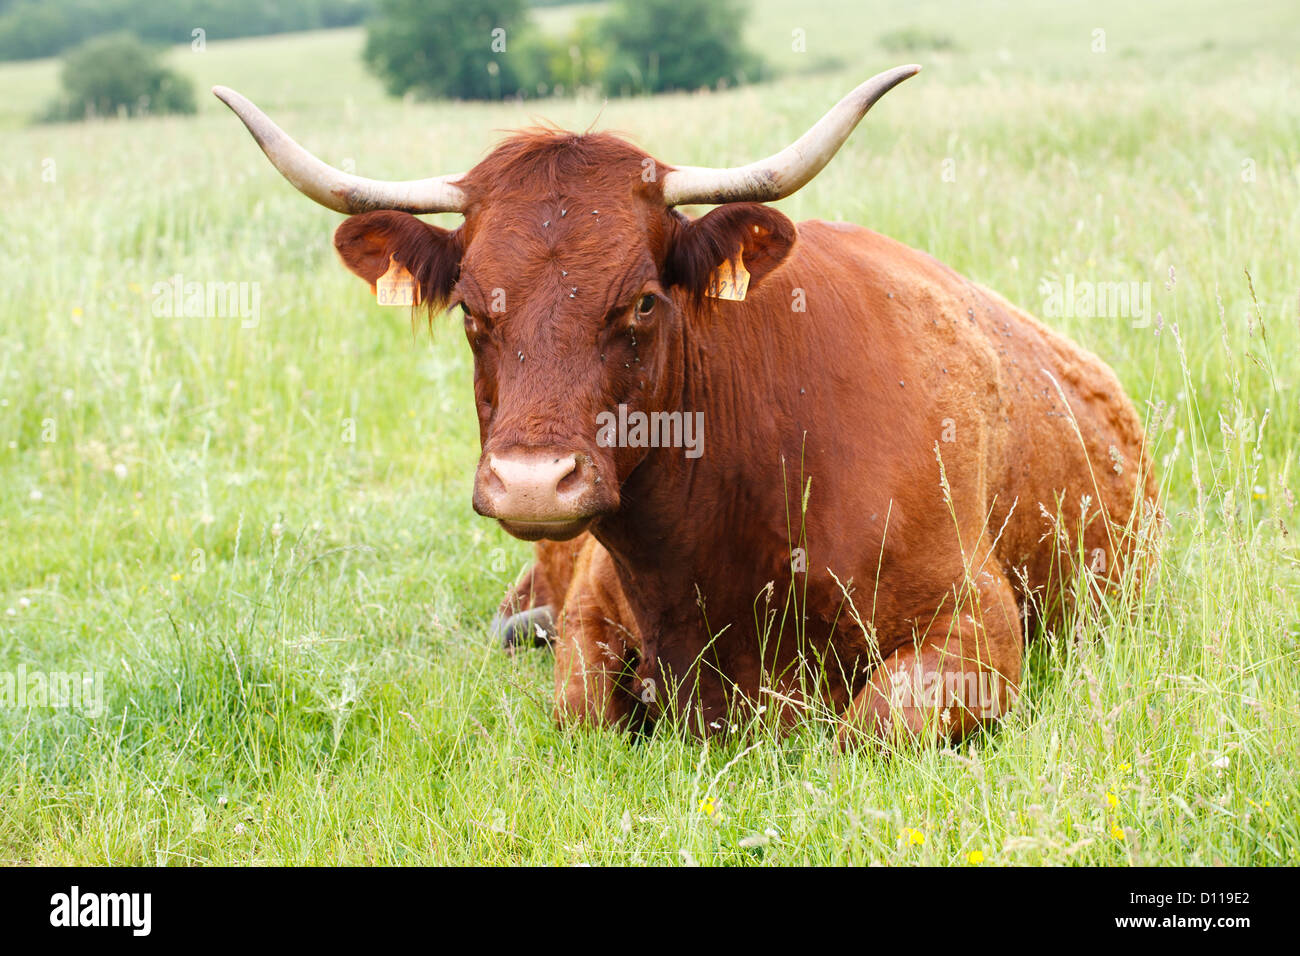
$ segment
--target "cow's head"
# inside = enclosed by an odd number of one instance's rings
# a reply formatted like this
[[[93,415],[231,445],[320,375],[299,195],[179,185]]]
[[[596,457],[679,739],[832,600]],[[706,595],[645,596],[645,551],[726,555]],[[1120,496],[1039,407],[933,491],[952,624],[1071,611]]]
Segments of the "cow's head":
[[[475,359],[474,383],[482,450],[474,486],[474,508],[522,539],[568,539],[619,507],[621,485],[647,451],[601,440],[601,412],[678,412],[685,367],[684,332],[719,267],[740,257],[752,289],[782,262],[795,240],[795,227],[784,215],[759,203],[789,196],[819,172],[878,98],[920,68],[908,65],[878,75],[849,94],[799,140],[770,158],[738,168],[675,167],[661,163],[616,136],[533,130],[512,135],[467,174],[396,183],[364,179],[328,167],[293,141],[248,100],[223,86],[213,90],[241,118],[275,166],[300,191],[330,209],[353,214],[336,231],[335,244],[346,266],[374,286],[395,262],[413,275],[423,304],[434,310],[458,306]],[[465,215],[461,227],[450,231],[425,223],[411,214],[450,211]],[[692,221],[673,207],[695,202],[719,207]]]

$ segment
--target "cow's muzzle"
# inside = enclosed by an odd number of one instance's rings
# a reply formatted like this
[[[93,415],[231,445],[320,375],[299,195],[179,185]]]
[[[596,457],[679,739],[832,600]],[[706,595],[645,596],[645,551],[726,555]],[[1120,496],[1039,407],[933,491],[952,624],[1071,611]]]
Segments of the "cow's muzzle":
[[[611,482],[604,480],[596,464],[586,454],[523,446],[517,446],[501,451],[484,453],[476,474],[473,505],[478,514],[497,519],[508,533],[524,540],[567,540],[585,531],[596,518],[618,508],[618,495]]]

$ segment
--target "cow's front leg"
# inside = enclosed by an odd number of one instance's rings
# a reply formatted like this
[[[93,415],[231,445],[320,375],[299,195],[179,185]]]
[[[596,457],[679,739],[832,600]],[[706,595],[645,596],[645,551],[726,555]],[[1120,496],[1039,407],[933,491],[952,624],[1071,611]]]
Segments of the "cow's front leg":
[[[628,649],[618,627],[591,614],[571,613],[567,607],[559,625],[559,637],[555,643],[555,717],[560,724],[585,723],[597,726],[629,726],[639,703],[631,688],[633,667],[628,658]]]
[[[1011,586],[1000,570],[991,567],[974,572],[974,586],[967,585],[947,594],[946,605],[923,632],[885,658],[847,710],[839,735],[840,746],[846,748],[890,738],[929,742],[960,739],[1005,715],[1019,689],[1023,646],[1018,609]]]
[[[490,632],[508,652],[521,647],[549,645],[554,635],[555,618],[571,585],[577,565],[583,560],[584,553],[597,546],[590,534],[585,534],[566,542],[539,541],[534,547],[535,560],[507,593],[490,625]]]
[[[634,690],[638,645],[631,615],[622,596],[609,554],[593,542],[578,563],[558,621],[558,635],[555,642],[554,701],[556,718],[561,724],[586,723],[598,726],[634,727],[645,710]]]

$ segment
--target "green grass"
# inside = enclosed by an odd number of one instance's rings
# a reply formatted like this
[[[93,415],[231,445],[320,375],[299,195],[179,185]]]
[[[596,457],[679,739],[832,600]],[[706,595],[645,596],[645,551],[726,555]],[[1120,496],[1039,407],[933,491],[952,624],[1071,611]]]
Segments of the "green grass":
[[[1001,730],[952,752],[837,755],[829,728],[813,721],[786,738],[699,743],[664,730],[644,740],[553,727],[549,654],[504,657],[491,646],[483,624],[530,552],[468,507],[477,448],[468,349],[451,322],[413,335],[401,310],[382,310],[335,260],[329,237],[339,218],[301,198],[274,173],[234,118],[207,96],[197,118],[26,126],[56,88],[53,63],[0,65],[0,181],[6,197],[0,240],[0,671],[102,671],[106,713],[0,707],[0,861],[32,863],[956,863],[1003,863],[1274,864],[1300,862],[1300,573],[1294,535],[1300,333],[1300,69],[1293,55],[1300,14],[1290,2],[1263,2],[1237,13],[1213,3],[985,4],[788,4],[762,0],[743,29],[787,75],[770,86],[603,104],[588,98],[490,106],[389,101],[359,64],[360,32],[341,31],[178,48],[170,59],[203,86],[221,81],[248,94],[321,157],[371,176],[405,178],[471,166],[503,130],[539,119],[620,130],[669,162],[727,164],[778,149],[854,83],[905,58],[927,69],[884,100],[822,176],[779,206],[791,216],[851,219],[920,248],[1038,313],[1043,278],[1150,282],[1162,330],[1115,318],[1050,320],[1109,361],[1153,424],[1170,522],[1159,572],[1135,609],[1111,605],[1031,655],[1026,693]],[[261,321],[155,316],[153,286],[179,273],[188,280],[260,283]],[[887,55],[878,44],[906,33],[951,36],[956,49]],[[806,29],[807,53],[790,50],[792,29]],[[1107,52],[1090,52],[1095,27],[1106,29]]]

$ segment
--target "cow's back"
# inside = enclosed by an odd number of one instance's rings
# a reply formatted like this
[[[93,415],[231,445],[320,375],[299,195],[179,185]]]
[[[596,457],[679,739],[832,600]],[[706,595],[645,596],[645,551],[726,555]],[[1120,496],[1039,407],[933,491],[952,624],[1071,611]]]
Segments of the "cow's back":
[[[880,473],[898,498],[930,510],[961,509],[963,493],[979,502],[960,516],[971,530],[982,526],[1003,569],[1021,598],[1055,616],[1081,549],[1091,571],[1114,580],[1135,543],[1122,526],[1136,527],[1135,503],[1158,498],[1140,419],[1113,372],[1103,361],[991,291],[916,250],[864,228],[814,221],[799,224],[800,238],[784,284],[797,285],[806,275],[837,284],[840,301],[860,306],[816,318],[823,350],[834,362],[859,363],[866,374],[859,401],[871,405],[870,415],[893,441],[892,461],[883,461],[877,441],[859,466]],[[912,517],[921,527],[911,545],[940,532],[947,515],[930,522]],[[940,498],[940,460],[955,503]],[[917,494],[918,484],[932,487],[932,494]]]

